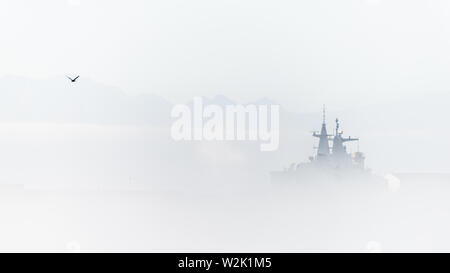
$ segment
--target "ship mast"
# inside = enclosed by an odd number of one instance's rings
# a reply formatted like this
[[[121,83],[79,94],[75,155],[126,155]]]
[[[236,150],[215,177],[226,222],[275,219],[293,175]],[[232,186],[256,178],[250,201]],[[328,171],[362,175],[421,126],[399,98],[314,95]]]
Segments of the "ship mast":
[[[332,150],[333,156],[338,157],[346,155],[346,150],[344,144],[346,142],[354,141],[358,141],[360,139],[356,138],[350,138],[352,137],[345,138],[342,136],[343,132],[339,130],[339,121],[336,117],[336,127],[335,131],[336,131],[335,135],[333,139],[333,146]]]
[[[319,138],[319,143],[317,153],[317,159],[320,159],[329,156],[330,154],[329,140],[328,137],[331,136],[327,134],[326,124],[325,117],[325,105],[323,105],[323,120],[321,130],[319,135],[317,132],[313,132],[313,136]]]

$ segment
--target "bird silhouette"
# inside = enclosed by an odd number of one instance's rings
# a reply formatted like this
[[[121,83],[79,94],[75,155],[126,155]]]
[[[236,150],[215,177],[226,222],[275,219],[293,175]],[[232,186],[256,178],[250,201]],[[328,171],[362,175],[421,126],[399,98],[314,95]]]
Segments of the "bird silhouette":
[[[78,81],[76,80],[81,76],[78,76],[72,79],[71,77],[67,76],[66,76],[70,81],[74,83],[74,82]]]

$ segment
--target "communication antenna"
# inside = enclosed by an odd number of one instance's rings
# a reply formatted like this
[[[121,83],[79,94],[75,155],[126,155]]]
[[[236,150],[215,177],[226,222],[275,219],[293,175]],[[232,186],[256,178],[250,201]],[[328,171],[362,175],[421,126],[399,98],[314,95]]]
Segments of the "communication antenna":
[[[323,124],[325,124],[325,116],[326,118],[325,113],[325,104],[323,104]]]
[[[337,117],[336,120],[336,135],[339,135],[339,121]]]

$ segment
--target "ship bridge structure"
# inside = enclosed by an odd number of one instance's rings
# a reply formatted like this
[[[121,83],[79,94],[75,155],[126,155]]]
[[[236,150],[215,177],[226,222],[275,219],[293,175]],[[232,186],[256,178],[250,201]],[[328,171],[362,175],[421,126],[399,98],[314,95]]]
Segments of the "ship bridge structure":
[[[319,143],[316,155],[312,159],[317,165],[338,168],[346,168],[353,167],[364,168],[364,155],[358,151],[353,155],[347,152],[345,144],[348,142],[359,141],[359,138],[345,137],[343,136],[343,132],[340,128],[339,118],[335,120],[336,124],[334,134],[331,135],[327,133],[325,113],[325,105],[323,111],[323,119],[320,134],[316,132],[312,133],[314,137],[319,138]],[[332,145],[330,148],[330,141]]]
[[[325,106],[323,112],[322,123],[320,131],[316,131],[312,133],[313,137],[318,138],[319,141],[315,155],[309,157],[310,162],[293,163],[286,167],[281,171],[271,172],[271,181],[277,183],[286,184],[295,183],[299,181],[309,182],[310,181],[320,182],[335,181],[358,181],[362,178],[372,179],[369,170],[365,169],[364,162],[365,158],[363,153],[359,152],[359,144],[357,152],[352,154],[347,151],[346,145],[351,142],[359,142],[358,138],[348,136],[344,136],[344,134],[340,127],[340,123],[339,119],[335,119],[336,125],[335,130],[329,135],[326,123]]]

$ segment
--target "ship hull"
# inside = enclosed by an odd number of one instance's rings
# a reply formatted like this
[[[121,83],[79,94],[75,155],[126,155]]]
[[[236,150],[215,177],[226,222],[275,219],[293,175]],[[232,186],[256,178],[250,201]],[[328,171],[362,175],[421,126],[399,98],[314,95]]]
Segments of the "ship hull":
[[[330,186],[334,185],[339,186],[351,186],[375,188],[385,188],[386,183],[385,179],[373,174],[369,170],[351,169],[344,170],[340,169],[314,168],[304,168],[304,169],[292,171],[275,171],[270,173],[270,180],[272,185],[289,188],[296,187],[314,187],[322,185],[325,186]]]

